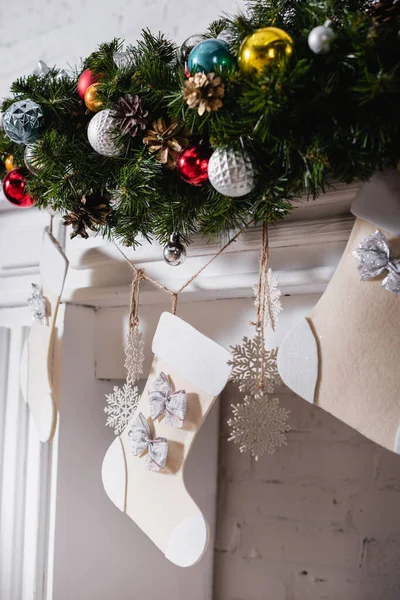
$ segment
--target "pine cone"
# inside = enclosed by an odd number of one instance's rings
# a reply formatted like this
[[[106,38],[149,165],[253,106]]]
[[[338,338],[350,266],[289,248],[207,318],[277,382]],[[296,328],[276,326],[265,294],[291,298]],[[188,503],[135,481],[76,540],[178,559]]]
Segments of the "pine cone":
[[[143,109],[141,100],[138,95],[127,94],[118,100],[117,104],[113,113],[113,116],[122,134],[125,135],[129,134],[133,137],[137,136],[140,130],[144,131],[148,123],[148,111]]]
[[[380,1],[373,3],[369,9],[368,13],[373,19],[374,26],[376,27],[389,24],[392,22],[394,23],[400,21],[400,0],[380,0]]]
[[[157,156],[161,163],[171,170],[175,169],[177,157],[183,148],[187,146],[189,142],[188,138],[189,134],[188,130],[183,129],[181,124],[174,119],[167,128],[164,119],[160,118],[153,122],[153,130],[148,130],[146,137],[143,138],[143,142],[149,146],[150,152],[157,152]]]
[[[73,231],[69,236],[72,239],[79,235],[87,240],[88,236],[87,228],[92,231],[97,231],[98,227],[105,224],[111,211],[109,203],[109,197],[99,194],[92,194],[83,197],[69,214],[63,216],[65,226],[72,225]]]
[[[198,113],[201,117],[205,111],[210,112],[219,110],[223,105],[221,99],[224,95],[225,91],[225,87],[220,78],[214,73],[197,73],[185,82],[184,87],[183,96],[190,108],[194,108],[198,107]]]

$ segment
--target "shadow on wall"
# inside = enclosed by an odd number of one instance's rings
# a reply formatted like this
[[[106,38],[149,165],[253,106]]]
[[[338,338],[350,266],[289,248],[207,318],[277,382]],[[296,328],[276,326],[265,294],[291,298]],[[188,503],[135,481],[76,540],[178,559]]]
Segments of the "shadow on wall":
[[[257,464],[246,454],[239,454],[238,446],[227,442],[229,427],[225,424],[231,413],[230,404],[241,401],[233,386],[227,386],[221,399],[219,493],[215,563],[214,600],[398,600],[400,596],[400,513],[398,509],[400,494],[400,457],[378,446],[319,408],[308,404],[285,387],[277,391],[284,407],[291,410],[290,418],[292,429],[288,436],[288,446],[280,449],[272,456],[265,455]]]

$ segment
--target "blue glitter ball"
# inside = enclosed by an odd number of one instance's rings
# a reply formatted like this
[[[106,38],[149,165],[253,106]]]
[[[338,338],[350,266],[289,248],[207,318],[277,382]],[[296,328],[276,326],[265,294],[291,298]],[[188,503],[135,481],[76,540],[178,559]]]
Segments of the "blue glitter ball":
[[[206,73],[215,72],[221,69],[228,69],[233,66],[235,61],[229,49],[229,45],[225,41],[217,39],[207,39],[196,45],[190,53],[188,60],[188,69],[191,76],[198,72],[202,72]]]

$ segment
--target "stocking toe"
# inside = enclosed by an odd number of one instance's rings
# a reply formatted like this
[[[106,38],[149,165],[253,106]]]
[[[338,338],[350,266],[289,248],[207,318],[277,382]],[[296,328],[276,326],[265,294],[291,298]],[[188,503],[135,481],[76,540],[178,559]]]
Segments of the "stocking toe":
[[[125,511],[126,489],[127,482],[126,471],[126,463],[125,456],[121,439],[117,437],[109,448],[103,460],[102,469],[102,478],[104,489],[111,500],[121,511]]]
[[[286,385],[297,394],[309,402],[314,403],[315,390],[318,377],[318,351],[315,338],[307,319],[303,318],[297,326],[286,336],[279,349],[277,363],[280,376]]]
[[[199,515],[185,519],[178,524],[174,529],[170,537],[165,554],[166,558],[178,566],[183,567],[187,567],[192,566],[198,562],[202,557],[207,547],[209,534],[208,529],[208,525],[203,517],[200,513]]]

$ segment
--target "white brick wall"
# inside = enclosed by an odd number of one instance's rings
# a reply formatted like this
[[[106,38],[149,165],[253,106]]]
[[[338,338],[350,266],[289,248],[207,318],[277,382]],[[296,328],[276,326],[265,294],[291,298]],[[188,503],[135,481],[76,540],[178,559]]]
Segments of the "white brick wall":
[[[289,436],[289,445],[272,456],[266,456],[257,463],[246,454],[240,454],[234,444],[226,442],[228,431],[226,421],[230,413],[230,403],[237,401],[234,389],[228,387],[221,400],[220,476],[214,600],[398,600],[400,596],[400,457],[380,448],[317,407],[311,406],[284,388],[280,396],[285,406],[291,410],[292,431]]]

